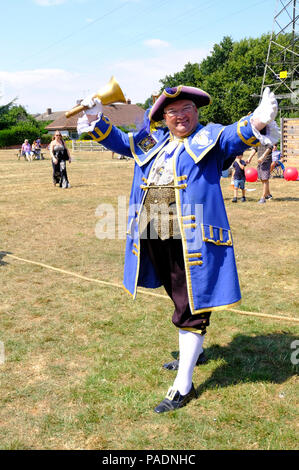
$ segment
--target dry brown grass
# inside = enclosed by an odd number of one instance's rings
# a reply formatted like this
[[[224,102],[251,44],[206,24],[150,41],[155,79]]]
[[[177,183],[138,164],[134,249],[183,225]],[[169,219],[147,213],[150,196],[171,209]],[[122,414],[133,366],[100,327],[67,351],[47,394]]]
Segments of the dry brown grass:
[[[210,361],[196,371],[194,379],[201,397],[182,410],[164,417],[156,416],[152,411],[171,383],[173,376],[161,370],[161,364],[177,346],[177,330],[170,326],[171,305],[168,300],[140,295],[134,303],[121,289],[103,286],[11,258],[9,254],[121,285],[123,265],[124,240],[100,240],[95,237],[96,209],[100,203],[111,203],[116,209],[118,195],[129,197],[134,162],[111,160],[111,152],[79,153],[68,169],[72,189],[64,190],[52,186],[50,160],[29,162],[17,161],[14,151],[1,151],[0,155],[1,167],[1,266],[0,341],[4,341],[6,360],[0,367],[1,392],[0,433],[1,448],[14,449],[290,449],[296,448],[297,368],[290,360],[291,344],[298,336],[298,323],[253,317],[244,317],[233,312],[220,312],[213,315],[205,345]],[[299,182],[271,181],[272,200],[262,206],[257,204],[261,189],[260,183],[246,184],[257,191],[249,192],[247,203],[231,204],[232,192],[229,179],[222,179],[222,188],[233,233],[242,290],[244,310],[298,318],[298,189]]]

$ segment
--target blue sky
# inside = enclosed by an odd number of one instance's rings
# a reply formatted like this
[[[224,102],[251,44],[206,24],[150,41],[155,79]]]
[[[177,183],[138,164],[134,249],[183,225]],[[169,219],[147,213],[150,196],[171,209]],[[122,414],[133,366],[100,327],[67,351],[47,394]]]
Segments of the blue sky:
[[[275,0],[248,0],[244,2],[236,0],[38,0],[11,0],[2,5],[0,39],[1,48],[0,77],[1,105],[14,98],[31,113],[43,112],[48,108],[59,111],[71,108],[77,100],[95,92],[109,81],[113,74],[120,84],[125,94],[133,103],[142,102],[161,87],[158,80],[181,70],[187,62],[200,62],[225,35],[230,35],[235,41],[247,37],[257,37],[272,30],[274,16],[277,4]]]

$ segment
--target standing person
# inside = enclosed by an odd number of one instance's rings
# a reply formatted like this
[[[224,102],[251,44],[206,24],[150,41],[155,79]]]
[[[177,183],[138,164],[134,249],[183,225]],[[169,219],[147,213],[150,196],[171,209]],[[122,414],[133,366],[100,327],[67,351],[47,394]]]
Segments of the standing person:
[[[24,156],[27,160],[31,162],[32,161],[32,157],[33,153],[32,154],[31,146],[28,140],[29,139],[25,139],[23,145],[22,143],[21,152],[21,156]]]
[[[175,307],[172,320],[179,332],[179,359],[177,375],[164,400],[155,408],[155,412],[162,413],[182,407],[197,395],[192,380],[194,367],[203,350],[203,342],[212,311],[228,308],[239,303],[241,296],[234,254],[233,241],[225,209],[220,183],[222,170],[229,168],[236,156],[244,152],[248,147],[277,139],[277,126],[273,121],[277,113],[277,103],[273,93],[266,87],[261,103],[252,115],[244,117],[232,125],[209,124],[204,127],[198,121],[198,108],[210,104],[210,96],[201,89],[182,85],[172,88],[166,88],[145,116],[145,125],[139,132],[126,134],[118,129],[100,112],[97,119],[90,124],[86,115],[79,119],[77,128],[79,133],[86,132],[108,149],[135,159],[134,174],[130,198],[124,276],[124,288],[135,299],[138,286],[153,288],[164,286]],[[169,208],[168,231],[156,222],[156,212],[150,215],[148,226],[142,228],[142,215],[148,206],[162,212]],[[88,97],[81,103],[91,109],[87,112],[92,115],[101,110],[101,103]],[[266,134],[262,135],[260,131],[266,127]]]
[[[253,149],[248,158],[247,163],[249,164],[255,155],[259,156],[258,157],[258,166],[257,164],[258,178],[262,184],[262,195],[258,203],[263,205],[267,200],[272,199],[272,195],[270,193],[270,183],[269,185],[271,162],[272,164],[272,156],[273,144],[267,144],[265,145],[261,145],[258,149]]]
[[[234,173],[234,196],[232,200],[232,202],[236,203],[237,201],[238,188],[240,188],[242,192],[242,196],[241,201],[244,202],[246,201],[245,179],[245,169],[246,163],[242,158],[241,160],[242,155],[238,155],[240,156],[237,156],[235,162],[233,163]]]
[[[70,186],[67,175],[66,164],[68,160],[71,164],[71,157],[68,149],[65,144],[61,134],[59,131],[55,131],[55,133],[52,139],[49,149],[52,160],[53,174],[53,183],[55,187],[57,183],[63,188],[70,188]]]

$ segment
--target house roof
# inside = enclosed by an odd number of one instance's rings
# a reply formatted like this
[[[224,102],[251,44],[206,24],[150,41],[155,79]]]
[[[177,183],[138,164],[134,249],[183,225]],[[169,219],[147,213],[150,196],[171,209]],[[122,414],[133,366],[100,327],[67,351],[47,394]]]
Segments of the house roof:
[[[127,126],[140,125],[143,121],[144,113],[144,109],[134,104],[113,104],[109,105],[103,106],[103,114],[108,117],[113,124],[117,126]],[[69,118],[65,118],[65,113],[63,112],[51,123],[45,128],[48,130],[76,130],[78,117],[80,117],[84,114],[82,112]],[[89,120],[91,121],[95,119],[95,116],[89,115]]]
[[[53,121],[57,119],[57,118],[61,116],[66,112],[62,111],[52,112],[51,109],[49,113],[47,110],[47,112],[39,114],[34,115],[35,119],[39,121]]]

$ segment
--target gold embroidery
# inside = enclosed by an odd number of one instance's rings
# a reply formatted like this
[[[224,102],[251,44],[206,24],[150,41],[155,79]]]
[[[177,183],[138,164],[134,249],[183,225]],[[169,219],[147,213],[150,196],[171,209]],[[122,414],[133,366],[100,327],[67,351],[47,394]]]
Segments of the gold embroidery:
[[[260,145],[260,142],[253,144],[253,142],[257,139],[255,138],[257,137],[253,136],[248,139],[245,139],[242,134],[241,129],[242,127],[246,127],[248,123],[248,121],[242,121],[243,118],[238,122],[237,127],[237,133],[240,139],[243,142],[247,145],[252,147],[256,147]]]
[[[204,242],[209,242],[214,244],[218,246],[232,246],[231,230],[226,230],[228,234],[228,239],[225,243],[223,240],[223,231],[224,229],[220,227],[214,227],[215,229],[219,228],[219,240],[216,240],[213,238],[214,236],[213,226],[209,225],[210,238],[206,237],[204,228],[204,224],[201,224],[202,232],[202,238]]]
[[[111,122],[105,120],[104,117],[102,119],[109,125],[108,129],[107,129],[104,134],[99,128],[95,127],[94,132],[100,137],[95,137],[91,132],[89,133],[92,137],[92,138],[98,142],[99,142],[105,139],[110,133],[112,129],[112,123],[109,123]]]
[[[140,188],[145,191],[149,189],[154,189],[163,188],[165,187],[179,189],[183,189],[187,187],[187,184],[175,185],[157,185],[151,184],[147,186],[144,185],[140,185]]]
[[[208,146],[205,150],[201,152],[199,156],[196,155],[191,149],[187,138],[184,139],[185,148],[188,154],[192,157],[196,164],[197,163],[216,145],[219,138],[221,134],[224,130],[224,126],[220,131],[216,138],[212,143],[212,144]]]
[[[140,167],[142,166],[152,159],[165,145],[169,139],[169,135],[163,142],[162,141],[158,148],[154,149],[153,151],[149,151],[149,153],[145,159],[141,161],[135,150],[135,145],[133,133],[129,132],[128,134],[131,152],[136,162]]]
[[[202,255],[202,253],[191,253],[193,254],[188,254],[188,258],[194,258],[199,257],[199,259]]]

